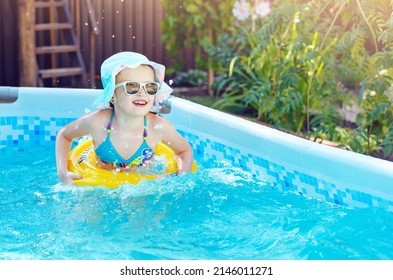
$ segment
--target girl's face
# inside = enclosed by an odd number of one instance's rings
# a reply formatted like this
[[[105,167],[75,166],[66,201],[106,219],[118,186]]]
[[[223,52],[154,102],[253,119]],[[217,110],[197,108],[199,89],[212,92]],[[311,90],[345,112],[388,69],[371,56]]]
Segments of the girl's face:
[[[135,94],[130,94],[126,93],[123,86],[122,86],[115,89],[115,92],[113,97],[115,110],[123,110],[128,113],[131,113],[138,116],[146,115],[150,110],[154,102],[155,95],[148,94],[143,86],[141,86],[140,91]],[[141,65],[136,68],[126,68],[121,71],[116,77],[116,84],[121,83],[126,81],[139,82],[145,83],[148,82],[154,82],[154,73],[153,69],[149,66],[145,65]]]

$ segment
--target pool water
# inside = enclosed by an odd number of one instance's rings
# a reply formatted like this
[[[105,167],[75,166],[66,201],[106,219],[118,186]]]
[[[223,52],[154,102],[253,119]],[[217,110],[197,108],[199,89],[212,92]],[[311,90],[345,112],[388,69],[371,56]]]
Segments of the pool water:
[[[202,259],[206,260],[223,259],[393,259],[393,213],[373,208],[348,208],[322,202],[289,192],[280,191],[269,183],[256,181],[251,175],[224,162],[212,162],[207,156],[198,159],[200,169],[197,173],[165,178],[159,181],[147,181],[135,186],[126,186],[113,190],[103,188],[67,187],[59,184],[55,167],[54,147],[48,143],[48,147],[36,147],[22,151],[11,148],[0,150],[2,157],[0,164],[0,259],[101,259],[105,260],[116,259]]]

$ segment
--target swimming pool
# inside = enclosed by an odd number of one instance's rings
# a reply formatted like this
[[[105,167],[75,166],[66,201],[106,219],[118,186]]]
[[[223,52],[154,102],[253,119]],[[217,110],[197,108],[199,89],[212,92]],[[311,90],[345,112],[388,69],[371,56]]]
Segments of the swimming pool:
[[[171,120],[192,146],[201,168],[198,173],[164,179],[158,182],[146,182],[134,187],[126,186],[116,190],[63,187],[58,184],[54,161],[54,142],[58,129],[88,110],[98,90],[77,89],[19,88],[17,102],[0,104],[0,150],[2,154],[0,193],[0,216],[1,234],[4,238],[0,255],[0,259],[393,259],[393,246],[390,242],[393,230],[393,167],[392,163],[311,142],[177,98],[171,97],[171,113],[164,116]]]

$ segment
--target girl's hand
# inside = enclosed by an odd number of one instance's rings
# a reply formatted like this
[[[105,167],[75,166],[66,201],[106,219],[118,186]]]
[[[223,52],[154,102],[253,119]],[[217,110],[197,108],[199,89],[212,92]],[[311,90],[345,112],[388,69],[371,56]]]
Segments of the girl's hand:
[[[83,175],[78,174],[68,171],[64,174],[59,175],[61,182],[65,185],[73,185],[73,181],[76,180],[84,178]]]

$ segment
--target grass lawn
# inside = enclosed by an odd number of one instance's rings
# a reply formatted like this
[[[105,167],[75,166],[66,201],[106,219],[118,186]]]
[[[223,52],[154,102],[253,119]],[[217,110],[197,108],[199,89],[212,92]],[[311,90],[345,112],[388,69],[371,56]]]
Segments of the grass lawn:
[[[186,96],[182,95],[184,96],[178,96],[178,97],[194,102],[205,106],[210,107],[214,104],[213,103],[217,101],[217,99],[213,97],[205,96]]]

